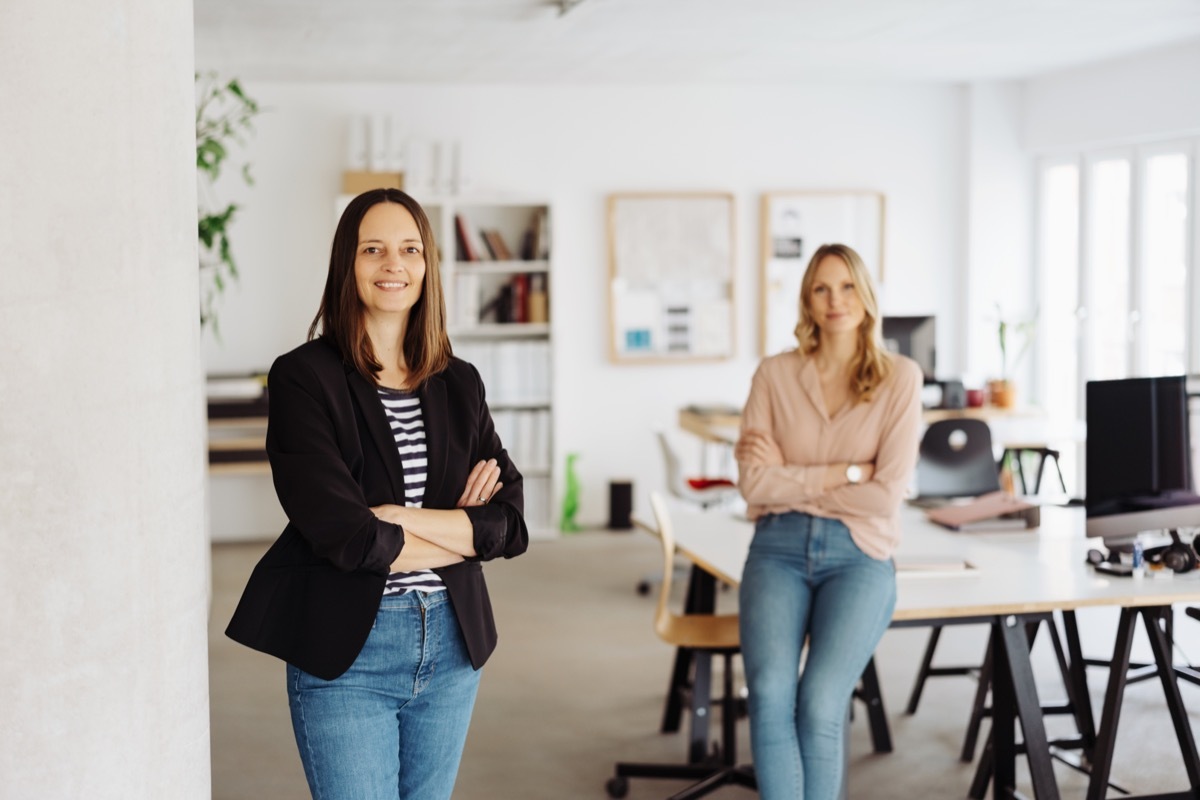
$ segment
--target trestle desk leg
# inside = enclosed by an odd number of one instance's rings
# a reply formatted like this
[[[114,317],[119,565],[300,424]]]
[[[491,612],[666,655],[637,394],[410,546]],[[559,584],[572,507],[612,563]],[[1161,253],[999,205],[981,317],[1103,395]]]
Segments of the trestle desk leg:
[[[1121,608],[1113,654],[1109,666],[1109,678],[1102,709],[1100,726],[1092,758],[1092,772],[1086,800],[1104,800],[1107,793],[1108,781],[1111,770],[1117,724],[1126,684],[1137,611],[1131,608]]]

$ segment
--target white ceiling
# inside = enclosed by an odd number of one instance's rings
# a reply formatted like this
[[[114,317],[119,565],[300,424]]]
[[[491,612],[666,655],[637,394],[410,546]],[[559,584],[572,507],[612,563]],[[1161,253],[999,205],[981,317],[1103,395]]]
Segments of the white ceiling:
[[[903,80],[962,81],[1023,78],[1189,40],[1200,46],[1200,0],[583,0],[563,15],[559,0],[194,0],[197,64],[246,79],[290,81],[356,81],[554,84],[599,83],[827,82],[841,80]]]

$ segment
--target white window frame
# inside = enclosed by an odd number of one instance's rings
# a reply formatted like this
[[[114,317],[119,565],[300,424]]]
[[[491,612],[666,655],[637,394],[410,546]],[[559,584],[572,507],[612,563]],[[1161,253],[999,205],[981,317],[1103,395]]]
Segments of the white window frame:
[[[1197,272],[1200,268],[1195,256],[1195,244],[1197,232],[1196,181],[1200,174],[1197,169],[1197,152],[1199,139],[1176,139],[1136,147],[1131,175],[1133,195],[1132,212],[1130,277],[1133,283],[1130,296],[1132,332],[1130,339],[1130,357],[1131,375],[1146,375],[1146,352],[1136,328],[1147,311],[1142,294],[1145,278],[1144,249],[1142,245],[1142,214],[1147,202],[1147,177],[1146,162],[1154,156],[1180,154],[1187,158],[1189,166],[1187,207],[1191,224],[1185,233],[1184,253],[1185,263],[1185,292],[1188,298],[1185,314],[1185,362],[1189,372],[1195,374],[1200,366],[1197,361],[1200,355],[1196,339],[1197,329],[1196,316],[1200,311],[1200,299],[1197,295]]]

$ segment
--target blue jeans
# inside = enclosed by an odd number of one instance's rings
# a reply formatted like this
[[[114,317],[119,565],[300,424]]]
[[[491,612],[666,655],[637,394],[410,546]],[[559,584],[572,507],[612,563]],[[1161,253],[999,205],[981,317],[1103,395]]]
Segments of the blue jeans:
[[[762,800],[836,800],[843,780],[845,728],[852,691],[891,619],[896,596],[894,563],[875,559],[860,551],[842,521],[793,512],[759,518],[745,566],[739,592],[740,635],[747,681],[752,753]],[[810,644],[803,672],[797,678],[806,635]]]
[[[293,728],[313,800],[449,800],[454,786],[480,678],[469,660],[464,639],[445,591],[429,594],[415,592],[383,598],[367,642],[348,672],[328,682],[288,664],[287,685]]]

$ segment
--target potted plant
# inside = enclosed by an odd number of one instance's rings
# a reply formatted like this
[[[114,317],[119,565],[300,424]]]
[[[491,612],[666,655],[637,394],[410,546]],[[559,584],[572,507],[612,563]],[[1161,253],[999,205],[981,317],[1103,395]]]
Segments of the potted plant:
[[[989,381],[989,394],[993,405],[1003,408],[1011,408],[1016,403],[1016,390],[1011,375],[1032,344],[1036,320],[1036,312],[1027,318],[1011,319],[1005,317],[997,303],[997,330],[1001,359],[1001,373],[1000,378]]]
[[[219,337],[215,306],[229,279],[238,279],[238,271],[228,236],[238,205],[217,201],[213,188],[223,165],[229,157],[232,144],[244,144],[243,135],[252,131],[252,120],[260,111],[258,104],[244,93],[237,79],[222,81],[213,73],[196,73],[197,102],[196,119],[196,161],[200,179],[198,204],[199,266],[201,283],[200,316],[202,328],[208,324]],[[243,164],[239,174],[248,187],[254,184],[247,164]]]

